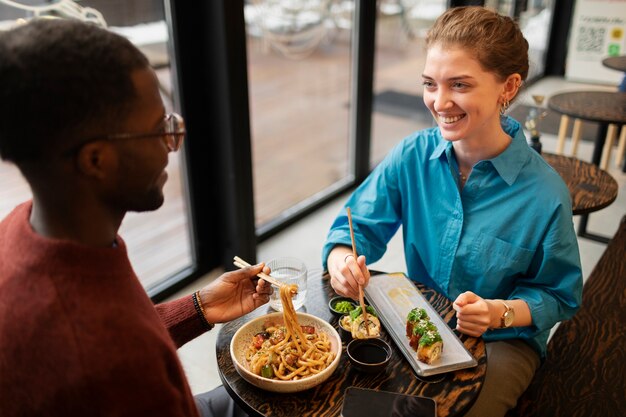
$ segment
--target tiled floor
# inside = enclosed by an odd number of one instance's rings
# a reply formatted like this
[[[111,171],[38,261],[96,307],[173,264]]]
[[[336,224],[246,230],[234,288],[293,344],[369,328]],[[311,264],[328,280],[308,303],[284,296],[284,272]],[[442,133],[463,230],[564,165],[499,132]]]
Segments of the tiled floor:
[[[279,256],[295,256],[305,261],[309,268],[318,268],[321,264],[321,247],[330,224],[343,205],[347,194],[326,206],[274,237],[262,243],[259,247],[258,260],[267,260]],[[179,352],[193,392],[200,393],[220,385],[215,356],[215,341],[219,328],[217,328],[182,347]],[[591,215],[589,219],[588,230],[611,237],[616,232],[620,219],[626,212],[626,175],[612,165],[608,171],[617,180],[619,187],[617,200],[611,205],[600,212]],[[549,95],[558,92],[586,89],[615,90],[611,87],[571,83],[559,78],[546,78],[531,86],[520,98],[519,103],[532,104],[531,94]],[[406,271],[400,232],[390,242],[386,255],[379,261],[370,266],[375,269],[390,271]],[[587,278],[604,250],[605,245],[580,237],[579,244],[584,278]],[[221,272],[217,271],[205,277],[177,295],[187,294],[193,290],[199,288],[214,279]],[[584,142],[580,145],[578,157],[585,160],[590,160],[593,143]],[[554,152],[556,147],[556,137],[543,135],[542,140],[545,151]],[[577,227],[578,218],[573,218]]]

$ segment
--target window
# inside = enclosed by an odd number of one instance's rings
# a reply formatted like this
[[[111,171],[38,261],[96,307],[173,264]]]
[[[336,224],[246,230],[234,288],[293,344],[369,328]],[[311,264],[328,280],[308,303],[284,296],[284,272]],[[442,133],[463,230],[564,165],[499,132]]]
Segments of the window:
[[[349,139],[352,26],[353,1],[335,1],[321,0],[299,1],[255,0],[245,4],[248,57],[249,97],[251,121],[255,218],[257,229],[263,230],[291,213],[348,178],[350,173]]]
[[[426,33],[436,19],[446,8],[446,0],[409,0],[393,1],[380,1],[377,15],[376,32],[376,50],[373,109],[372,118],[372,142],[370,164],[373,167],[381,161],[395,144],[414,131],[434,126],[434,121],[422,98],[421,74],[425,63],[425,39]]]

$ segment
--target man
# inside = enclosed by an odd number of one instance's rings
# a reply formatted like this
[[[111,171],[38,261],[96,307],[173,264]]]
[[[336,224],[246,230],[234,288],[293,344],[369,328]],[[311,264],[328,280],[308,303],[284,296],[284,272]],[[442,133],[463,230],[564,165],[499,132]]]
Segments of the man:
[[[153,307],[129,263],[125,243],[116,233],[127,211],[153,211],[162,205],[168,153],[179,149],[185,129],[180,115],[165,115],[155,75],[144,56],[124,38],[86,23],[58,20],[37,20],[0,35],[0,157],[16,164],[30,185],[34,199],[17,207],[0,224],[0,416],[141,416],[146,415],[195,416],[199,414],[175,349],[211,328],[211,323],[230,321],[268,302],[271,286],[253,277],[263,269],[263,264],[226,274],[194,295]],[[225,415],[236,411],[223,390],[198,399],[202,415]]]

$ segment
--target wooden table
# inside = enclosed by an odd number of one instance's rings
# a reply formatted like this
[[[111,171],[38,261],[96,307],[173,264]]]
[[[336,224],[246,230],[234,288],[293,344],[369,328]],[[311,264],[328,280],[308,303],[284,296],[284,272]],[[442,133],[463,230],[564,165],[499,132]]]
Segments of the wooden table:
[[[562,155],[557,155],[543,152],[542,155],[548,164],[552,166],[561,176],[568,187],[572,201],[573,215],[578,215],[587,214],[604,208],[614,202],[617,196],[618,189],[618,185],[616,181],[610,174],[593,164],[575,158]]]
[[[595,141],[592,159],[592,164],[599,165],[609,124],[622,125],[626,123],[626,93],[616,92],[588,91],[579,91],[577,92],[569,92],[553,95],[548,102],[548,107],[553,110],[572,117],[599,123],[600,127]],[[607,242],[608,238],[587,232],[588,214],[583,214],[580,221],[578,232],[579,236],[602,242]],[[621,171],[626,172],[626,160]]]
[[[621,55],[623,56],[618,56],[606,58],[602,60],[602,63],[605,67],[623,72],[626,72],[626,55]]]
[[[616,92],[590,91],[579,91],[577,92],[569,92],[557,94],[549,98],[548,107],[553,110],[572,117],[599,123],[600,127],[595,143],[592,159],[592,163],[599,165],[609,123],[621,125],[626,123],[626,93]]]
[[[430,397],[437,402],[437,415],[441,417],[462,415],[474,402],[483,385],[487,364],[485,345],[482,339],[459,334],[464,344],[479,362],[476,367],[452,372],[427,378],[421,378],[417,376],[387,333],[383,329],[382,336],[393,348],[392,358],[385,372],[378,374],[364,374],[352,368],[345,354],[345,344],[339,366],[330,378],[323,384],[310,390],[293,394],[280,394],[263,391],[248,383],[241,378],[234,368],[229,351],[230,341],[237,329],[252,318],[274,311],[268,307],[262,307],[246,316],[223,326],[218,335],[216,349],[220,377],[227,391],[248,414],[255,416],[305,416],[334,417],[340,415],[346,388],[351,386]],[[327,303],[334,294],[327,277],[309,277],[307,297],[304,311],[319,317],[338,327],[337,318],[328,310]],[[443,296],[421,285],[416,285],[447,323],[455,327],[455,314],[450,301]]]

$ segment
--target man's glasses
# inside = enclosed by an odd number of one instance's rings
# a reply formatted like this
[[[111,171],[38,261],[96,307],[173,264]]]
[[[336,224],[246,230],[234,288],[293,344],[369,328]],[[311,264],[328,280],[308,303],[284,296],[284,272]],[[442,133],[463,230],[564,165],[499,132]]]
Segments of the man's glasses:
[[[134,133],[122,133],[102,136],[94,137],[83,142],[76,147],[72,149],[69,153],[75,152],[88,143],[101,140],[107,140],[111,141],[116,140],[123,140],[154,137],[163,138],[165,141],[169,151],[174,152],[179,150],[182,145],[183,140],[186,133],[184,119],[178,113],[169,113],[164,117],[162,128],[158,131],[147,133],[136,134]]]

